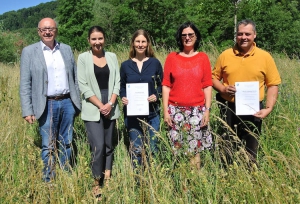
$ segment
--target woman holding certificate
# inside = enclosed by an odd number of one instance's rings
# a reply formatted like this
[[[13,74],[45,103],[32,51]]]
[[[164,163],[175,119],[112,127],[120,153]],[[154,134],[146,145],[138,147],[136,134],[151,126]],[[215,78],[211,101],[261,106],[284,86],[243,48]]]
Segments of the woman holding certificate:
[[[174,153],[178,154],[182,153],[191,156],[191,164],[200,169],[200,151],[212,148],[212,137],[208,126],[211,103],[212,89],[211,65],[207,55],[203,52],[197,52],[201,38],[200,33],[193,23],[188,22],[181,25],[178,30],[176,36],[176,41],[180,51],[178,52],[171,52],[167,57],[164,68],[163,89],[164,120],[170,128],[169,134],[172,144]]]
[[[79,86],[82,98],[82,108],[81,117],[84,121],[87,132],[88,139],[92,153],[92,172],[95,182],[93,192],[98,199],[101,196],[100,191],[100,187],[104,180],[110,179],[112,167],[113,153],[113,132],[115,127],[116,121],[120,114],[118,104],[116,100],[120,90],[120,82],[119,67],[116,55],[113,53],[105,51],[103,48],[105,41],[105,34],[103,29],[97,25],[90,28],[88,35],[88,41],[90,45],[90,50],[79,55],[77,65]]]
[[[142,154],[144,151],[146,146],[150,147],[151,154],[157,152],[157,139],[154,131],[159,131],[160,125],[160,101],[162,89],[161,83],[162,77],[162,67],[159,61],[155,58],[153,49],[152,48],[150,38],[147,32],[143,30],[138,30],[133,34],[130,45],[129,59],[123,62],[120,70],[121,82],[120,95],[124,108],[124,112],[125,124],[129,134],[131,145],[131,157],[134,168],[142,164]],[[135,104],[136,108],[129,105],[130,103]],[[142,98],[143,94],[146,97]]]

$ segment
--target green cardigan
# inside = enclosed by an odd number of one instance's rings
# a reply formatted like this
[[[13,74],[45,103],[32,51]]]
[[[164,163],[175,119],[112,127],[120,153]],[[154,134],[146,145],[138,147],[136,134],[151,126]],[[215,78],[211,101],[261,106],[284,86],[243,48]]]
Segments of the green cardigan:
[[[92,51],[88,51],[83,53],[78,56],[77,65],[77,71],[79,87],[81,94],[82,104],[81,119],[88,121],[100,121],[100,112],[98,108],[87,99],[94,95],[101,101],[101,93],[94,73],[94,69],[93,56]],[[113,93],[119,95],[120,89],[120,78],[118,61],[116,55],[113,53],[104,51],[104,55],[106,59],[110,72],[109,78],[108,95],[110,98]],[[116,119],[120,116],[120,112],[117,99],[111,111],[110,118],[111,120]]]

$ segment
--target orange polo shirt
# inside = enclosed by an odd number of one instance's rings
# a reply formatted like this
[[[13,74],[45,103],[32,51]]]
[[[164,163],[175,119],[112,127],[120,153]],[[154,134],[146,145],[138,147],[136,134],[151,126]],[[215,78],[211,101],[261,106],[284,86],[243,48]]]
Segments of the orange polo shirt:
[[[218,58],[212,73],[212,78],[220,81],[222,80],[224,86],[235,85],[235,82],[259,81],[260,101],[264,99],[265,90],[265,86],[269,87],[274,85],[278,85],[281,83],[281,79],[275,63],[271,55],[267,52],[257,47],[254,42],[254,46],[251,52],[245,55],[241,55],[238,50],[236,46],[232,48],[225,50]],[[234,98],[224,94],[221,94],[222,98],[230,102],[234,102]]]

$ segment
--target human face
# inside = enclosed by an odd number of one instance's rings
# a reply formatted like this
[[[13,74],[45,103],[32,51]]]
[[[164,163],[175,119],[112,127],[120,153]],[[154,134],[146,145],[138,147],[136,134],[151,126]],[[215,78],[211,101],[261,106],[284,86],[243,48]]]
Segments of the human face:
[[[104,36],[102,32],[94,31],[96,32],[91,33],[90,38],[89,36],[88,41],[91,47],[93,52],[99,52],[103,50],[104,43],[105,41]]]
[[[245,25],[241,24],[238,28],[238,30],[236,36],[236,41],[237,45],[241,52],[245,54],[249,52],[252,49],[254,40],[256,37],[256,33],[253,29],[253,27],[251,24]]]
[[[183,30],[181,35],[182,41],[184,48],[190,47],[194,48],[194,44],[195,44],[197,38],[195,32],[191,27],[188,27],[184,29]]]
[[[147,40],[144,35],[141,35],[137,36],[134,40],[133,47],[134,45],[135,53],[138,54],[145,54],[147,49],[148,44]]]
[[[50,18],[44,18],[39,22],[38,29],[38,34],[40,37],[43,43],[49,47],[52,48],[54,47],[54,44],[55,38],[57,34],[57,28],[56,24],[54,20]]]

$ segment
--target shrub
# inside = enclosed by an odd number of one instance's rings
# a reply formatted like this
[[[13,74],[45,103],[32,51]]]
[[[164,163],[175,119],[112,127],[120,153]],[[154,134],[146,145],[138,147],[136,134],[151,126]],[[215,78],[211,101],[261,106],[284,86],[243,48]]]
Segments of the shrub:
[[[0,30],[0,62],[10,63],[15,62],[19,60],[22,49],[25,45],[25,43],[19,33],[13,33],[8,31],[2,32]]]

